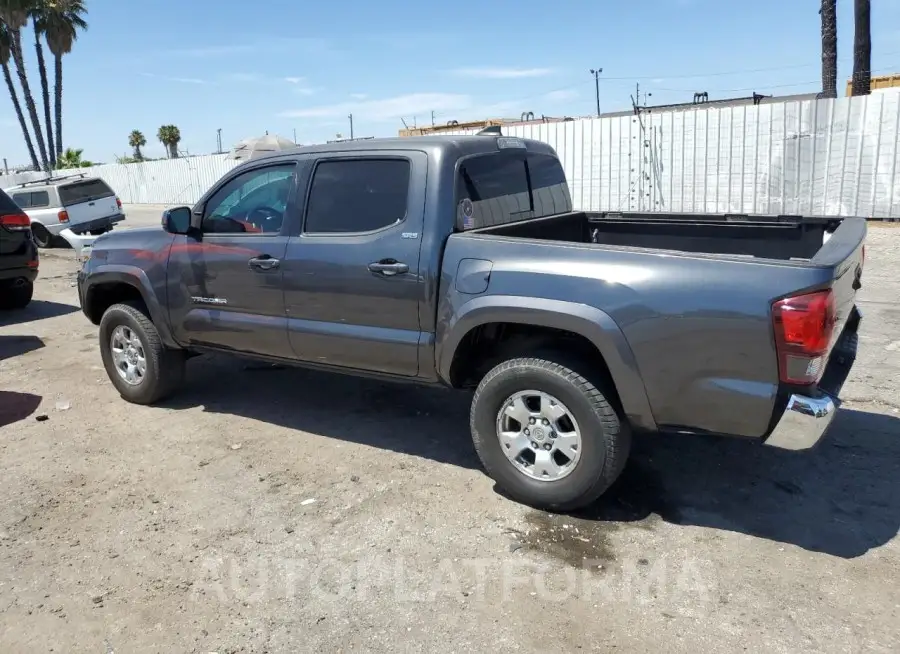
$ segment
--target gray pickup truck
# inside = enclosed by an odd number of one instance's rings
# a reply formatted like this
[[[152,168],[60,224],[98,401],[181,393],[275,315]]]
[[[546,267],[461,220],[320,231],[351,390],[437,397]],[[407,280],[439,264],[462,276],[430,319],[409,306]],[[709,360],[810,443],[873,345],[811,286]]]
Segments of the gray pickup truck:
[[[809,448],[821,439],[839,404],[837,396],[855,358],[860,314],[854,305],[864,261],[865,220],[797,217],[594,213],[573,210],[565,176],[554,150],[544,143],[494,135],[357,141],[301,148],[248,161],[225,175],[195,206],[168,209],[161,228],[117,232],[99,237],[77,280],[83,312],[99,329],[102,359],[112,383],[127,402],[155,403],[177,390],[191,354],[214,351],[392,380],[473,389],[470,430],[483,466],[505,492],[525,504],[568,511],[591,503],[613,483],[626,463],[632,432],[646,430],[740,437],[795,450]]]

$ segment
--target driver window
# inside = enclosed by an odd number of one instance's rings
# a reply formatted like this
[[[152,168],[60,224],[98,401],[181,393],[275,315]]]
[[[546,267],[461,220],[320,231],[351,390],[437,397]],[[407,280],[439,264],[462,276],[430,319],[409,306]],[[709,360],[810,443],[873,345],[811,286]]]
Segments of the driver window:
[[[274,234],[280,232],[287,208],[287,202],[294,183],[294,163],[251,170],[237,176],[216,191],[206,204],[202,226],[203,233],[241,233]]]

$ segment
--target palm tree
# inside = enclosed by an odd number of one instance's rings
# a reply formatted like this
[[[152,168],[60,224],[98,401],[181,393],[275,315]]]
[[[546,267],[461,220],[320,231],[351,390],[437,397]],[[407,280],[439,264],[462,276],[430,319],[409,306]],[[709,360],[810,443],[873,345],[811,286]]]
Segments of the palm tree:
[[[12,58],[15,63],[20,84],[28,113],[31,120],[42,168],[49,171],[49,167],[45,143],[35,103],[28,80],[21,47],[21,29],[27,24],[30,10],[34,7],[34,1],[22,0],[1,0],[0,5],[0,18],[6,25],[10,38],[10,46]]]
[[[178,127],[174,125],[164,125],[159,128],[157,137],[166,147],[169,158],[178,158],[178,153],[177,146],[181,139],[180,131]]]
[[[55,151],[57,156],[61,155],[63,150],[62,129],[62,102],[63,82],[62,59],[64,55],[70,53],[80,31],[86,30],[88,26],[83,17],[87,12],[84,0],[43,0],[42,19],[43,30],[49,48],[54,57],[56,138]]]
[[[42,95],[45,125],[47,134],[48,155],[51,167],[55,166],[56,158],[53,135],[53,125],[51,117],[51,111],[48,79],[42,42],[42,38],[46,31],[45,12],[49,3],[48,0],[37,0],[29,13],[32,20],[35,40],[35,48],[39,71]]]
[[[90,167],[94,163],[82,159],[83,149],[66,148],[64,152],[57,158],[57,169],[64,169]]]
[[[134,149],[134,158],[139,161],[143,160],[143,156],[140,148],[146,145],[146,139],[140,130],[133,130],[129,136],[129,145]]]
[[[855,0],[854,7],[855,32],[854,39],[854,61],[851,96],[870,94],[871,76],[871,31],[870,27],[871,17],[870,0]]]
[[[837,98],[837,0],[822,0],[819,12],[821,17],[822,67],[822,90],[819,97],[826,98]]]
[[[18,118],[32,163],[35,170],[41,169],[37,158],[31,137],[12,77],[9,66],[9,62],[11,57],[11,38],[5,23],[0,20],[0,65],[2,65],[3,73],[9,92],[11,100]]]

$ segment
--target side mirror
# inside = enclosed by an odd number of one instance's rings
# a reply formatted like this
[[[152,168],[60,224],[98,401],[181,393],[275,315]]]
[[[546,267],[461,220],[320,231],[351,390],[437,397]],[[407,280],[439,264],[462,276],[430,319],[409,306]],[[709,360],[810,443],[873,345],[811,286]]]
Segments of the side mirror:
[[[165,210],[162,215],[162,226],[164,230],[172,234],[187,234],[191,228],[191,207],[180,206]]]

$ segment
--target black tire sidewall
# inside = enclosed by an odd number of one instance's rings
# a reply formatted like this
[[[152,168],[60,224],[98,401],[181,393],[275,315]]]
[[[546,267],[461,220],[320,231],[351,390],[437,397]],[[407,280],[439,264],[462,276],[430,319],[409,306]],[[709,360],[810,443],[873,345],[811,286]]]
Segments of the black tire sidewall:
[[[113,305],[102,317],[99,333],[101,357],[108,376],[118,392],[130,400],[143,401],[145,397],[151,396],[159,380],[159,371],[156,364],[157,359],[150,349],[150,339],[141,325],[129,312]],[[130,385],[120,377],[113,361],[110,342],[111,336],[116,327],[125,325],[139,336],[144,351],[147,368],[146,374],[140,384]]]
[[[480,390],[472,411],[472,430],[483,462],[489,473],[515,500],[550,507],[569,505],[577,498],[590,493],[604,473],[604,468],[607,462],[607,442],[616,434],[609,434],[589,396],[562,375],[542,367],[525,364],[509,368],[491,377]],[[578,424],[582,437],[582,452],[575,469],[563,479],[549,482],[533,479],[520,472],[504,453],[496,432],[497,414],[508,398],[517,392],[528,390],[542,391],[555,397],[569,409]]]
[[[53,235],[42,224],[32,224],[32,234],[35,245],[40,248],[49,248],[52,243]],[[43,237],[43,241],[39,236],[39,235]]]

